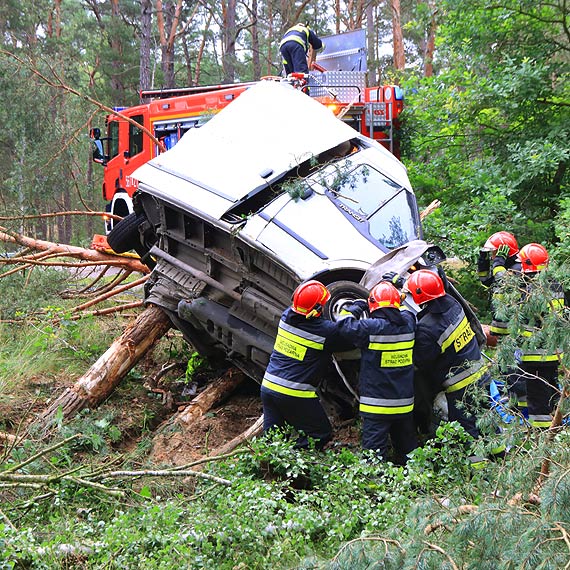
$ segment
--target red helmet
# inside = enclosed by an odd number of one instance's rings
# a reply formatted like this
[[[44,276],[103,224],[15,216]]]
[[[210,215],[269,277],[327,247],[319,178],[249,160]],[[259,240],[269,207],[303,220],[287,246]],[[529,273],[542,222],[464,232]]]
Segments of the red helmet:
[[[513,234],[505,231],[500,231],[491,235],[484,244],[483,249],[490,251],[495,251],[502,245],[506,245],[509,247],[509,251],[508,256],[512,256],[518,253],[519,249],[517,241]]]
[[[330,294],[326,287],[320,282],[315,280],[310,280],[298,286],[293,294],[293,298],[292,309],[297,313],[305,316],[309,318],[320,315],[324,306],[330,297]]]
[[[548,252],[541,244],[535,243],[531,243],[526,245],[520,250],[519,255],[521,262],[521,269],[523,273],[538,272],[543,270],[548,266],[549,258]]]
[[[443,281],[439,275],[429,270],[424,269],[413,272],[406,282],[406,289],[411,294],[414,301],[418,305],[443,296],[446,294]]]
[[[383,307],[391,307],[399,309],[401,300],[399,291],[391,284],[387,282],[381,282],[371,289],[368,299],[368,303],[370,311],[371,312]]]

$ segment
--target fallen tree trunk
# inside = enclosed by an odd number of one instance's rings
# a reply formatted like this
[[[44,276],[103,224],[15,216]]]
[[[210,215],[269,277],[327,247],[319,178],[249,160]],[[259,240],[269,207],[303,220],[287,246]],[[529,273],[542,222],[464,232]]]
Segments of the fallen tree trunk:
[[[150,271],[148,267],[142,263],[137,259],[104,253],[100,251],[35,239],[20,234],[9,232],[4,228],[0,227],[0,241],[18,244],[31,249],[40,251],[49,252],[50,255],[56,254],[62,256],[67,256],[83,260],[89,264],[110,265],[146,274]],[[15,264],[48,265],[62,265],[62,263],[48,262],[34,259],[33,256],[24,256],[8,259],[5,263]]]
[[[149,305],[137,318],[79,380],[56,399],[33,425],[41,425],[44,430],[48,430],[60,408],[64,419],[70,418],[86,407],[95,407],[109,396],[124,377],[148,350],[168,331],[171,326],[170,320],[165,312],[157,306]]]
[[[162,425],[157,431],[158,435],[154,437],[151,457],[155,463],[174,463],[178,457],[182,456],[181,451],[187,443],[187,431],[211,409],[223,401],[244,381],[245,377],[242,372],[231,367],[220,377],[213,381],[185,408]]]

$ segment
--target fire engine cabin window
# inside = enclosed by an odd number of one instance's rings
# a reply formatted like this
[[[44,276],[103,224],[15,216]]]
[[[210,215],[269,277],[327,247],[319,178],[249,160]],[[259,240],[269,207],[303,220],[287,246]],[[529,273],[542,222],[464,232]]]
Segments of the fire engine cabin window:
[[[129,156],[132,157],[143,151],[143,132],[141,128],[130,123],[129,124]],[[138,123],[143,124],[143,115],[130,117]]]
[[[109,148],[109,155],[110,159],[111,159],[117,156],[119,152],[119,121],[111,121],[109,125],[108,131],[109,141],[108,140]]]
[[[402,187],[376,170],[367,166],[361,166],[345,174],[333,193],[335,200],[342,211],[353,220],[355,224],[363,233],[367,233],[386,247],[392,249],[418,237],[418,231],[416,221],[413,214],[414,200],[413,196]]]

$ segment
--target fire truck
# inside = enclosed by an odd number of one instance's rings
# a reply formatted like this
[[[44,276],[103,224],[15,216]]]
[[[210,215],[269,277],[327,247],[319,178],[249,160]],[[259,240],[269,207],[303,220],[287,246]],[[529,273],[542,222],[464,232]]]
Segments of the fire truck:
[[[159,154],[173,147],[184,134],[191,129],[198,128],[257,82],[214,85],[162,90],[141,91],[141,104],[132,107],[116,109],[106,117],[104,135],[99,127],[91,129],[90,135],[93,146],[93,161],[102,165],[104,169],[102,192],[107,212],[123,218],[133,212],[132,197],[137,188],[137,182],[131,175],[138,168]],[[323,38],[326,47],[318,56],[311,72],[307,75],[297,74],[287,77],[265,77],[262,81],[288,82],[329,108],[336,116],[362,134],[378,141],[399,158],[399,147],[396,134],[399,126],[399,117],[403,107],[403,92],[397,85],[367,86],[365,30],[350,32]],[[106,235],[114,228],[114,217],[107,217],[105,222]]]

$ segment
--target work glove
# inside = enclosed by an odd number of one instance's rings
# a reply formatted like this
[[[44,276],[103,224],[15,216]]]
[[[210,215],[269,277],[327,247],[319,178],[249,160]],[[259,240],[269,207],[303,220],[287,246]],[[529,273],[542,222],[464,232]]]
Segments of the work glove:
[[[505,258],[506,260],[508,257],[509,251],[509,247],[507,244],[503,244],[498,247],[496,256]]]
[[[396,272],[392,271],[382,274],[382,280],[390,283],[398,289],[402,289],[404,285],[405,281],[403,277],[399,276]]]
[[[348,312],[352,314],[356,319],[360,319],[364,315],[368,308],[368,303],[361,299],[357,299],[350,304],[343,307],[341,313]]]

